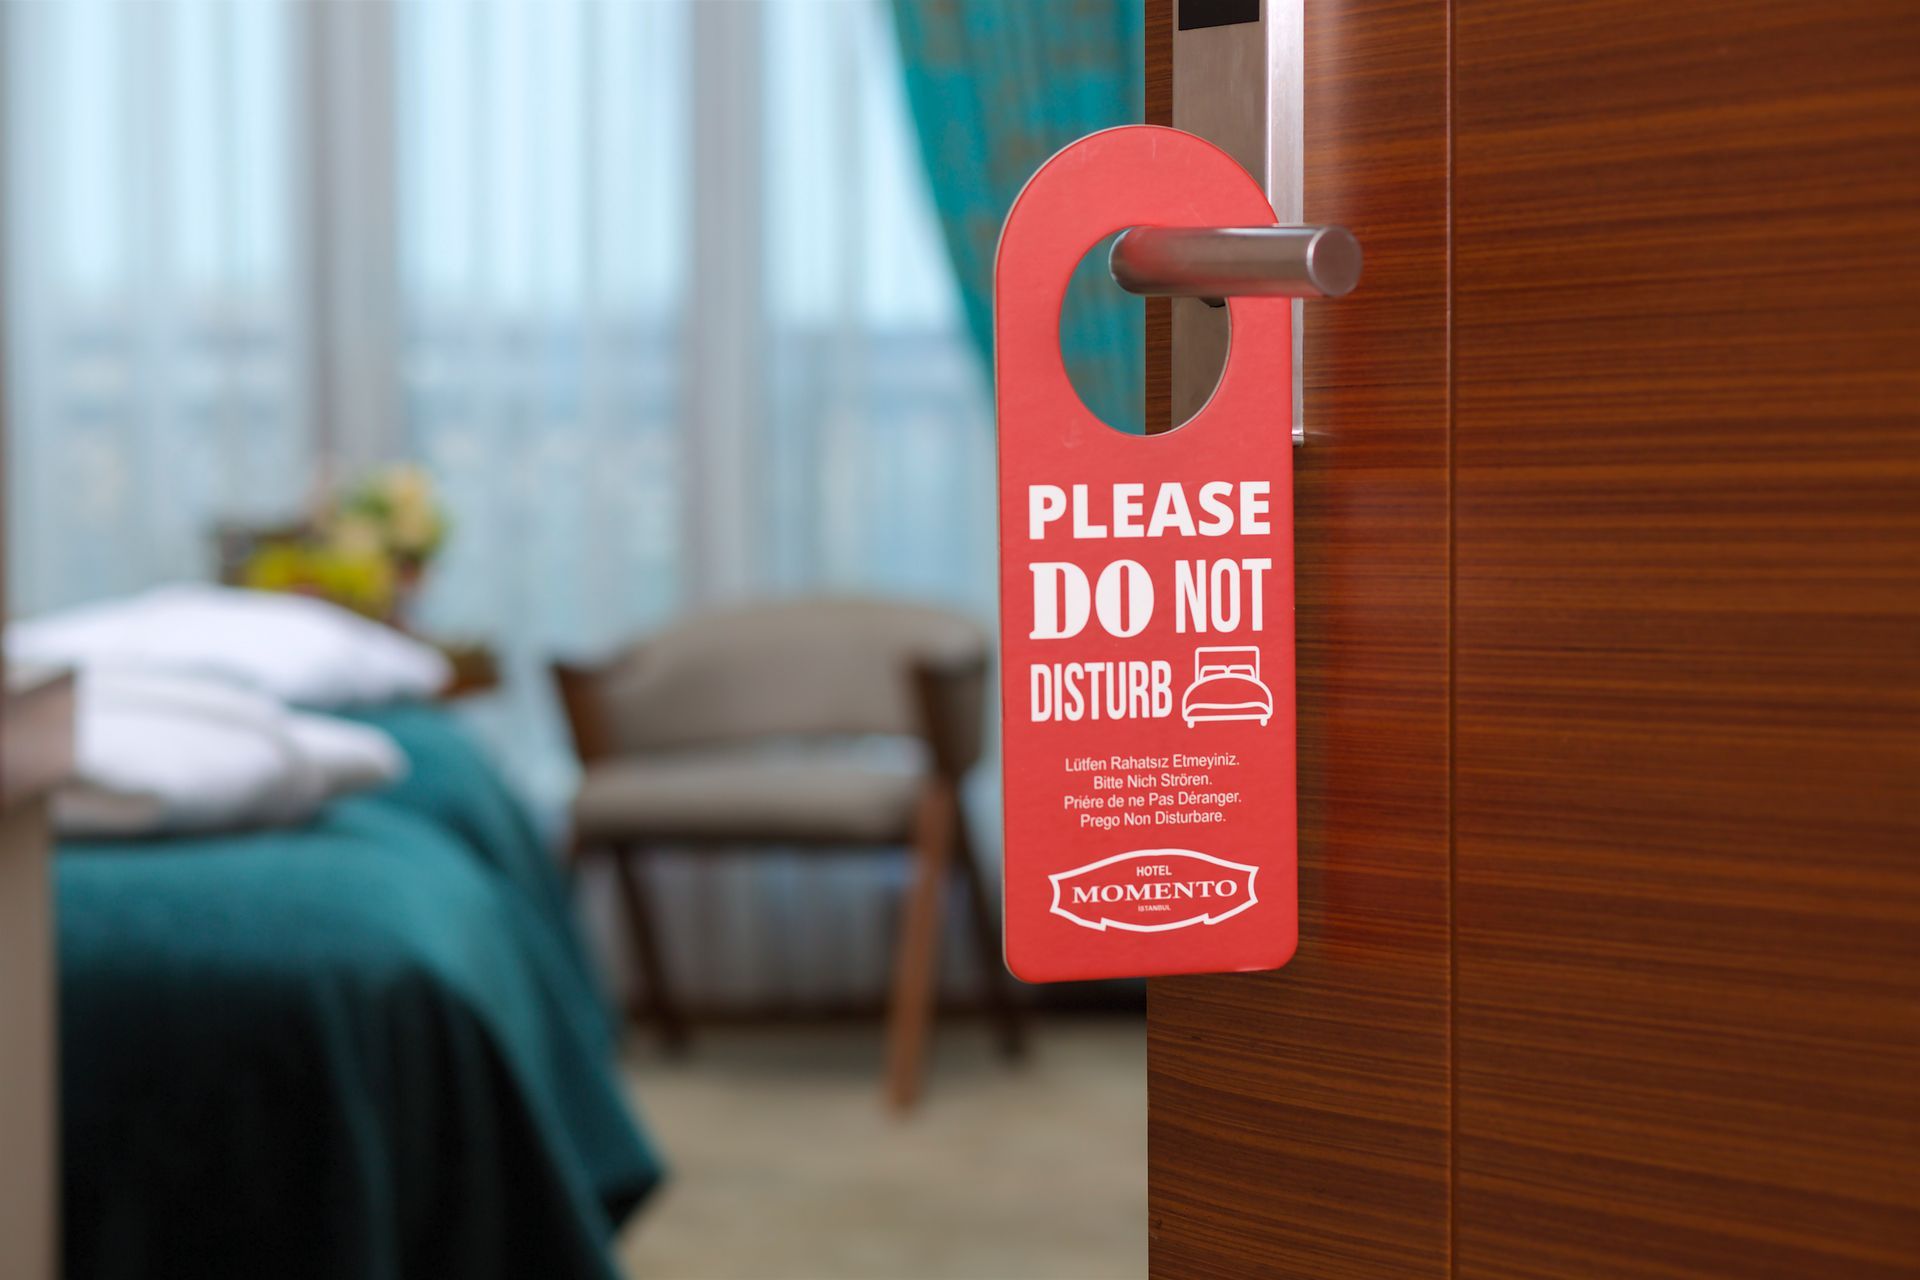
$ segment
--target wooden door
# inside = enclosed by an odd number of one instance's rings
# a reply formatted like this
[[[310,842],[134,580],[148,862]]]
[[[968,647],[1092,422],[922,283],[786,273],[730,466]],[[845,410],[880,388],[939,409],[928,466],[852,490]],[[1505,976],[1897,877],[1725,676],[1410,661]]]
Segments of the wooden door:
[[[1278,974],[1155,981],[1150,996],[1151,1251],[1155,1276],[1803,1277],[1920,1275],[1920,8],[1899,0],[1832,3],[1622,0],[1308,0],[1306,214],[1353,227],[1367,251],[1367,277],[1348,300],[1307,306],[1308,446],[1297,456],[1302,938],[1297,960]],[[1170,2],[1151,0],[1147,74],[1150,109],[1165,112]]]

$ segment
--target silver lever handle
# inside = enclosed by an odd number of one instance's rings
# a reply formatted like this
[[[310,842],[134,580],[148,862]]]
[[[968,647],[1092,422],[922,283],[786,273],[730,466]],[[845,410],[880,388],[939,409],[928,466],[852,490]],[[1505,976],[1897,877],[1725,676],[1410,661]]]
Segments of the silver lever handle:
[[[1108,257],[1111,276],[1125,291],[1138,294],[1218,299],[1230,296],[1277,296],[1307,298],[1338,298],[1350,292],[1358,282],[1362,266],[1361,246],[1349,231],[1339,226],[1277,226],[1220,228],[1134,227],[1117,238]]]

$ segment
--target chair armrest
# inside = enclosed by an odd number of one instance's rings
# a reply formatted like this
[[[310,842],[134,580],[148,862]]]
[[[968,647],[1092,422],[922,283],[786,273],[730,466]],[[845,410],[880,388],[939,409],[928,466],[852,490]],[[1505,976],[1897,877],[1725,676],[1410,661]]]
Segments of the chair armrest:
[[[549,666],[567,722],[571,739],[579,760],[585,764],[616,754],[616,743],[610,711],[602,687],[607,666],[554,661]]]

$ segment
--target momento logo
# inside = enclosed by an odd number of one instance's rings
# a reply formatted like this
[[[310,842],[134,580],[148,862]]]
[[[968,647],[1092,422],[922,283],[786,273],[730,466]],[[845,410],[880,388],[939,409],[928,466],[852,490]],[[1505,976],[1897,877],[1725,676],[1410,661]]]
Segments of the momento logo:
[[[1258,868],[1190,850],[1154,849],[1123,853],[1049,876],[1054,891],[1050,911],[1084,928],[1102,931],[1113,928],[1139,932],[1162,932],[1200,924],[1217,924],[1257,904],[1254,883]]]

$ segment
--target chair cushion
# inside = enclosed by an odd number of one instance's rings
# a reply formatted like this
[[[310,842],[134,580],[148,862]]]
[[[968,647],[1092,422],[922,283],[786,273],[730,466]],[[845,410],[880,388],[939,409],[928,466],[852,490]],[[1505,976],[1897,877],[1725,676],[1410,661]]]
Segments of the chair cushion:
[[[824,751],[803,756],[783,756],[754,752],[635,756],[597,762],[587,769],[573,807],[576,833],[585,840],[607,839],[763,842],[886,843],[906,842],[923,782],[922,773]]]

